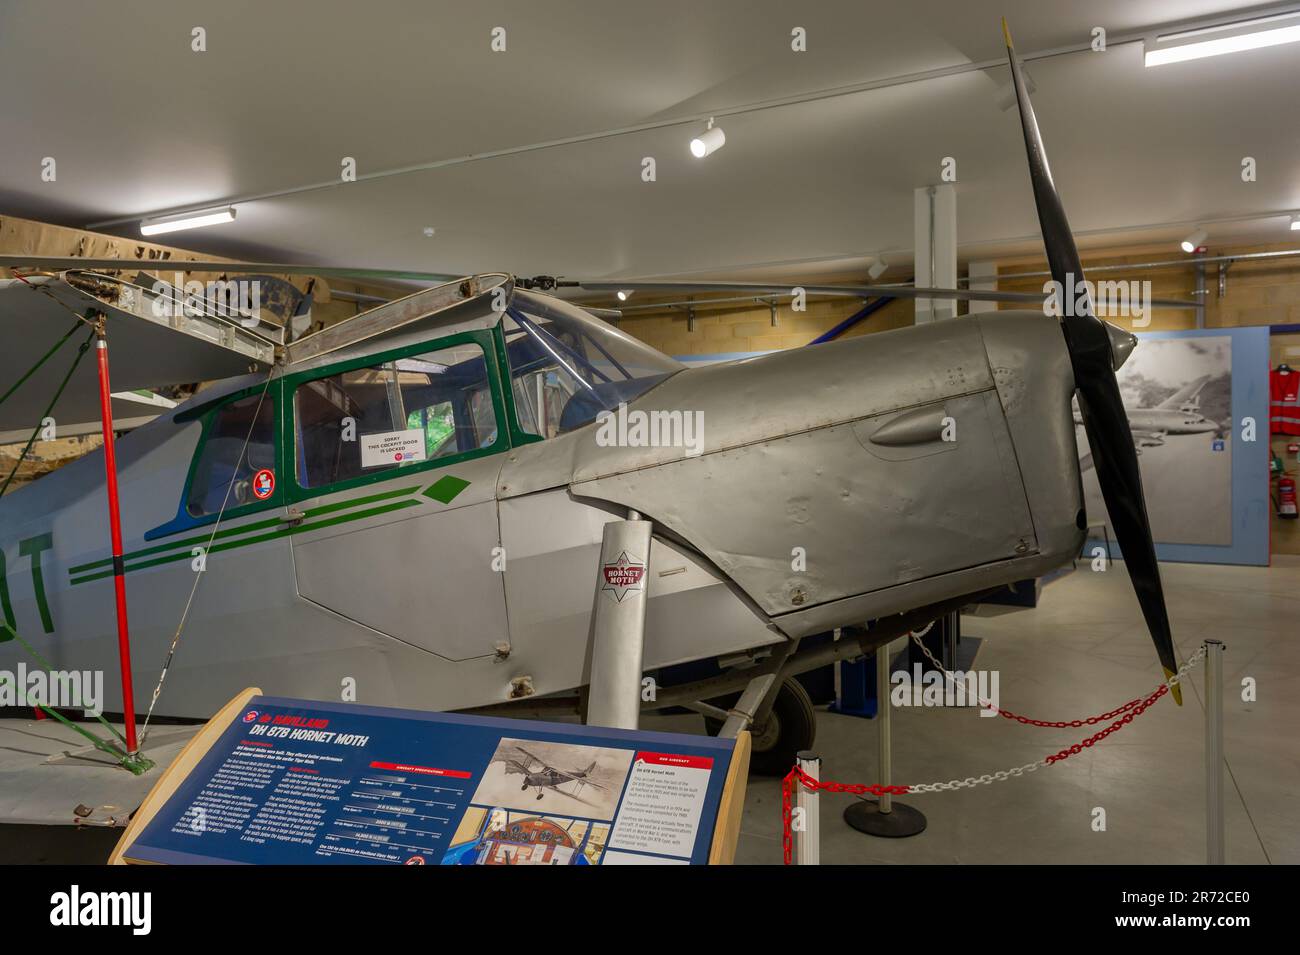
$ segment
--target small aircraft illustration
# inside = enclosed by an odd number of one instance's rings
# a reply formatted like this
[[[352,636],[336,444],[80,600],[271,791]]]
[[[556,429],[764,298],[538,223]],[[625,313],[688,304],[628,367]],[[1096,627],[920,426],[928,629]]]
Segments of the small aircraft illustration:
[[[506,775],[520,775],[524,777],[520,789],[524,791],[533,786],[537,789],[536,799],[541,800],[548,788],[563,792],[559,787],[572,782],[577,784],[573,792],[566,795],[578,795],[584,786],[590,786],[601,791],[608,791],[608,787],[594,781],[590,776],[598,763],[594,760],[584,769],[567,771],[553,767],[521,746],[515,746],[524,759],[504,758]]]
[[[59,420],[84,421],[102,410],[90,362],[74,375],[47,358],[62,329],[112,342],[116,391],[218,380],[116,442],[116,463],[97,450],[0,499],[0,668],[29,659],[16,634],[58,667],[127,672],[156,716],[206,720],[247,685],[277,696],[332,699],[349,679],[363,700],[408,707],[550,717],[584,713],[594,599],[623,599],[627,582],[646,588],[643,670],[661,675],[691,663],[708,669],[660,687],[643,708],[698,707],[753,690],[754,769],[784,773],[815,731],[811,705],[794,675],[863,654],[1009,583],[1044,575],[1077,556],[1087,527],[1070,401],[1076,393],[1108,513],[1163,670],[1178,669],[1131,431],[1115,374],[1137,339],[1083,307],[1060,319],[1037,307],[983,312],[734,362],[688,368],[576,304],[546,293],[556,282],[482,273],[435,285],[296,338],[288,333],[305,302],[287,302],[280,324],[158,307],[166,292],[118,261],[3,256],[0,265],[31,272],[0,284],[0,382],[21,382],[0,406],[0,430],[38,426],[56,396]],[[1007,48],[1041,230],[1054,279],[1084,275],[1008,33]],[[638,514],[654,527],[649,553],[631,554],[612,585],[600,558],[604,525]],[[602,440],[604,418],[702,421],[702,442]],[[1026,293],[884,286],[805,286],[806,293],[1034,302]],[[776,286],[634,282],[582,282],[586,290],[792,291]],[[253,275],[321,272],[307,267],[220,264],[218,271]],[[105,680],[105,711],[123,713],[129,684]],[[548,768],[525,776],[523,787],[589,778]],[[120,536],[105,509],[120,498]],[[804,640],[843,627],[836,642]]]

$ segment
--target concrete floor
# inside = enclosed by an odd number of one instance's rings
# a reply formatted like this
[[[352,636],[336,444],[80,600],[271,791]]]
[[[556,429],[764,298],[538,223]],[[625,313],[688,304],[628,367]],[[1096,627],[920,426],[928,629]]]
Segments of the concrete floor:
[[[905,840],[876,839],[849,829],[840,815],[853,796],[821,796],[822,862],[828,864],[949,863],[1201,863],[1205,854],[1202,671],[1194,671],[1181,710],[1166,698],[1098,746],[1029,776],[966,790],[904,797],[929,818],[926,832]],[[1268,569],[1166,563],[1162,572],[1179,652],[1186,657],[1210,636],[1225,641],[1225,732],[1228,858],[1229,863],[1300,863],[1300,557],[1282,556]],[[999,671],[1000,706],[1041,719],[1066,720],[1103,712],[1151,691],[1160,681],[1159,669],[1122,564],[1099,574],[1081,568],[1047,585],[1036,610],[992,609],[963,617],[963,633],[983,639],[974,667]],[[974,710],[930,707],[894,709],[894,782],[942,782],[1022,765],[1070,745],[1097,729],[1043,729],[980,716]],[[876,783],[876,724],[872,721],[822,712],[816,745],[826,779],[852,783]],[[114,841],[103,830],[76,831],[0,825],[0,862],[102,862]],[[780,864],[780,783],[773,778],[750,778],[737,863]],[[699,716],[647,718],[644,728],[703,733]],[[1241,680],[1256,679],[1258,702],[1241,702]],[[1093,809],[1106,809],[1106,832],[1092,831]]]
[[[1203,673],[1195,670],[1181,710],[1168,697],[1092,749],[1026,777],[965,790],[904,797],[929,818],[926,832],[905,840],[878,839],[855,832],[841,819],[851,795],[821,795],[821,851],[823,864],[936,863],[1201,863],[1205,857]],[[1225,723],[1227,854],[1228,863],[1300,863],[1300,557],[1281,557],[1268,569],[1179,564],[1161,566],[1179,655],[1190,655],[1206,637],[1225,641]],[[1046,720],[1069,720],[1103,712],[1151,691],[1160,681],[1159,669],[1122,563],[1100,574],[1081,562],[1079,570],[1047,585],[1036,610],[985,611],[963,617],[963,634],[984,639],[974,667],[1000,671],[1000,705],[1005,708]],[[893,710],[895,783],[945,781],[1015,767],[1064,748],[1102,727],[1048,730],[980,716],[972,709],[917,707]],[[852,783],[876,783],[876,727],[873,721],[820,712],[817,746],[826,779]],[[748,791],[737,863],[774,864],[781,862],[780,782],[753,777]],[[1241,702],[1241,684],[1246,676],[1257,682],[1257,703]],[[1094,806],[1106,809],[1106,831],[1092,831]]]

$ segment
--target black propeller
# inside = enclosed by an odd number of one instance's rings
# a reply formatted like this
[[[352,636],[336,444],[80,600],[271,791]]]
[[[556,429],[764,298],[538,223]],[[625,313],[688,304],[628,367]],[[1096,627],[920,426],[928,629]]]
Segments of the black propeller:
[[[1091,297],[1077,293],[1084,277],[1076,245],[1054,184],[1041,136],[1005,19],[1002,24],[1024,137],[1037,212],[1052,276],[1062,293],[1062,302],[1081,297],[1083,307],[1063,308],[1062,328],[1071,359],[1082,419],[1105,504],[1149,631],[1167,678],[1178,669],[1140,476],[1138,459],[1115,374],[1116,361],[1112,348],[1112,332],[1093,312]],[[1174,698],[1181,706],[1181,692],[1174,686]]]

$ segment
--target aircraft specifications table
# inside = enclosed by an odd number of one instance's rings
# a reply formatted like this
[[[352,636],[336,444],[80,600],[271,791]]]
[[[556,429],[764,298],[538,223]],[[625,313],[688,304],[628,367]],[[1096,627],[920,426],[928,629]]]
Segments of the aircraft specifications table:
[[[702,737],[293,700],[256,696],[230,725],[161,807],[124,854],[127,861],[163,863],[596,864],[701,864],[706,861],[735,741]]]

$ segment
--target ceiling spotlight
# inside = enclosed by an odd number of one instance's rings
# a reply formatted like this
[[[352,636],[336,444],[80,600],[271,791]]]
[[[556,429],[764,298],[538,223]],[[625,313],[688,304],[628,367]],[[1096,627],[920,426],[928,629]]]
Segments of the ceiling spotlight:
[[[881,257],[877,257],[875,261],[868,270],[868,274],[871,280],[877,280],[887,270],[889,266],[885,259]]]
[[[710,118],[706,131],[698,137],[691,139],[690,148],[692,155],[698,158],[704,158],[723,146],[726,140],[725,134],[721,127],[715,127],[713,118]]]
[[[188,229],[234,221],[236,213],[235,207],[225,207],[218,209],[212,209],[166,216],[147,218],[141,221],[140,230],[142,235],[150,236]]]
[[[616,294],[619,301],[626,301],[633,295],[633,290],[619,290]]]
[[[1300,13],[1291,12],[1159,36],[1153,41],[1144,41],[1144,64],[1149,67],[1273,46],[1300,41]]]
[[[1207,232],[1203,229],[1199,229],[1181,241],[1181,249],[1187,253],[1192,253],[1202,246],[1208,237]]]

